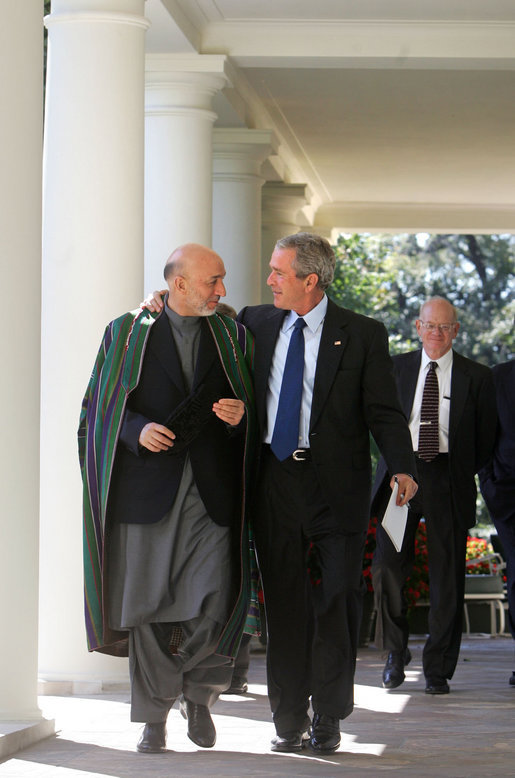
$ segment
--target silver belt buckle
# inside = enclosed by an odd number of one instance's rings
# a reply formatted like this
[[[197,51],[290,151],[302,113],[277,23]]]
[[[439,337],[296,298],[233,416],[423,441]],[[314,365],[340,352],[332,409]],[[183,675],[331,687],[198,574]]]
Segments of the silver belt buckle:
[[[298,449],[293,452],[291,456],[294,461],[306,461],[307,458],[305,449]]]

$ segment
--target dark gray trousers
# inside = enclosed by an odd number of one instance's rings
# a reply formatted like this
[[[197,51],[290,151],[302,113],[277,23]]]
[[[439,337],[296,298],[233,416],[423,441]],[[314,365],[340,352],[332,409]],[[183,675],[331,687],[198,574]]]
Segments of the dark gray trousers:
[[[233,660],[214,653],[222,627],[205,616],[181,623],[183,639],[177,654],[170,653],[165,633],[177,624],[146,624],[130,629],[129,660],[131,684],[131,721],[154,723],[165,721],[174,701],[182,694],[193,703],[211,706],[222,692],[230,686],[233,669]]]

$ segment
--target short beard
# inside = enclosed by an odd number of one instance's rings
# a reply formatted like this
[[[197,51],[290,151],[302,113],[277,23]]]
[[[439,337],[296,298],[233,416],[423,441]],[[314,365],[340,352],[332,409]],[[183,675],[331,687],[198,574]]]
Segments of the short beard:
[[[190,293],[188,300],[188,302],[191,307],[195,312],[193,315],[201,317],[207,317],[213,315],[216,311],[216,307],[212,310],[208,308],[208,304],[206,301],[199,299],[195,293]]]
[[[208,308],[208,304],[206,303],[202,303],[198,308],[198,314],[196,315],[203,317],[207,317],[211,316],[216,313],[216,307],[212,310]]]

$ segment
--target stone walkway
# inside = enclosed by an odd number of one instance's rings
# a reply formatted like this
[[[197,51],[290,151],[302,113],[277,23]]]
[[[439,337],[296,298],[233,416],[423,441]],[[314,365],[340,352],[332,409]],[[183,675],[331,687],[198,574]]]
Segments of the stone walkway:
[[[244,696],[222,696],[212,711],[219,738],[213,750],[200,750],[186,737],[186,723],[174,707],[168,719],[168,754],[143,756],[134,751],[141,727],[129,722],[128,690],[83,697],[40,697],[40,705],[46,718],[55,718],[58,734],[18,753],[0,764],[1,778],[220,778],[256,776],[286,776],[328,778],[390,775],[394,776],[458,778],[484,778],[515,775],[515,687],[508,686],[508,679],[515,666],[514,642],[508,637],[469,636],[463,641],[459,664],[448,696],[432,697],[425,694],[421,666],[422,641],[416,639],[409,641],[414,658],[408,669],[406,682],[397,690],[388,693],[380,687],[382,660],[375,648],[360,649],[356,677],[356,710],[341,724],[342,746],[336,754],[321,758],[304,751],[301,755],[270,753],[268,744],[273,734],[266,694],[264,654],[252,654],[249,693]]]

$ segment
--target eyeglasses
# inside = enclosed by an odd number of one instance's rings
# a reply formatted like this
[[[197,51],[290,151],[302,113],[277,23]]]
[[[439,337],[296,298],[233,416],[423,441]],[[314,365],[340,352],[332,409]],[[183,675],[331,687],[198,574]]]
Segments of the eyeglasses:
[[[446,334],[455,328],[456,323],[435,324],[430,322],[424,322],[419,320],[422,327],[428,332],[433,333],[437,331]]]

